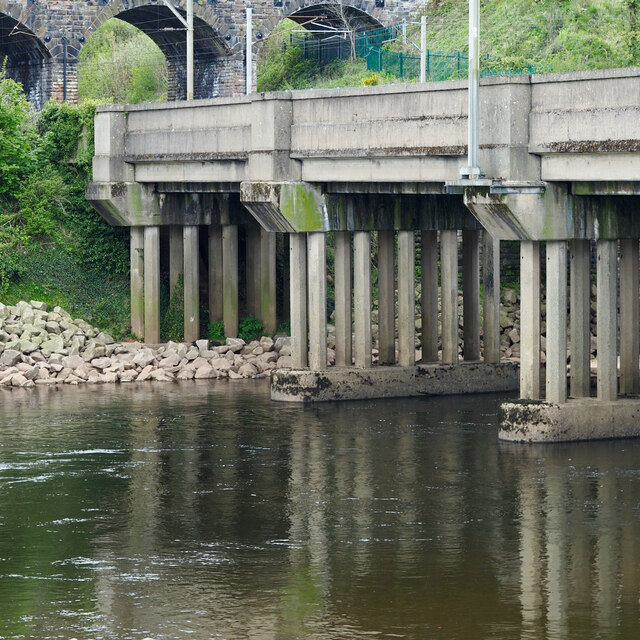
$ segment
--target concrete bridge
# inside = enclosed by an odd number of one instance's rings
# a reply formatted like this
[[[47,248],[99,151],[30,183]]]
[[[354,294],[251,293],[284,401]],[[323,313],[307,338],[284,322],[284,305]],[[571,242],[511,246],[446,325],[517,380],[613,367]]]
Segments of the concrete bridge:
[[[186,51],[184,27],[162,0],[0,0],[0,61],[7,57],[7,74],[22,83],[31,103],[40,108],[51,96],[58,100],[77,101],[77,70],[79,53],[93,34],[106,20],[115,17],[134,25],[147,34],[162,50],[166,58],[169,75],[169,100],[185,99]],[[254,32],[253,55],[257,55],[264,40],[283,18],[289,17],[301,23],[308,22],[310,16],[319,16],[315,29],[349,23],[349,28],[360,30],[375,28],[406,17],[417,4],[414,0],[355,0],[343,3],[324,0],[255,0],[230,3],[223,0],[204,0],[194,3],[194,97],[199,98],[237,95],[245,90],[245,7],[252,7]],[[171,0],[180,13],[186,14],[185,0]]]
[[[293,400],[350,398],[498,390],[518,387],[514,365],[499,362],[499,241],[509,239],[521,242],[521,333],[520,396],[531,403],[506,405],[502,438],[516,440],[551,440],[638,435],[640,410],[639,347],[638,273],[640,169],[640,68],[483,79],[480,89],[480,164],[487,177],[472,186],[457,181],[466,159],[467,81],[340,90],[265,94],[173,104],[100,107],[97,114],[94,178],[86,196],[110,223],[131,227],[132,327],[150,342],[158,340],[160,247],[165,240],[172,281],[184,276],[186,339],[196,339],[201,289],[207,296],[211,319],[223,319],[227,336],[237,333],[239,282],[245,282],[247,309],[261,316],[267,329],[276,328],[276,285],[288,277],[281,305],[290,309],[294,369],[273,373],[272,398]],[[334,267],[336,367],[327,362],[327,239],[332,234],[335,247]],[[593,251],[597,256],[597,397],[590,398],[590,324]],[[416,363],[414,322],[416,244],[421,248],[421,361]],[[378,272],[378,327],[372,336],[371,233],[375,231]],[[274,243],[284,234],[289,236],[290,268],[276,272]],[[458,235],[462,235],[462,362],[459,358],[458,276]],[[546,375],[541,380],[540,345],[542,314],[546,325]],[[546,272],[546,309],[541,313],[541,277]],[[379,350],[379,366],[372,366],[373,339]],[[568,335],[571,357],[568,383]],[[482,312],[479,289],[483,280]]]

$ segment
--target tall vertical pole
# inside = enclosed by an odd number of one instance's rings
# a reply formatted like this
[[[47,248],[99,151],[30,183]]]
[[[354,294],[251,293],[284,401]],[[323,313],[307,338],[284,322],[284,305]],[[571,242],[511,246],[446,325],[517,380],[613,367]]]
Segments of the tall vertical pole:
[[[406,18],[403,18],[402,25],[402,40],[403,44],[407,44],[407,23]]]
[[[245,70],[246,78],[246,94],[249,95],[252,90],[252,8],[248,7],[246,10],[246,72]]]
[[[194,86],[194,41],[193,18],[193,0],[187,0],[187,41],[186,45],[187,49],[187,100],[193,100]]]
[[[422,15],[421,18],[421,34],[420,57],[420,82],[425,84],[426,80],[426,16]]]
[[[479,0],[469,0],[469,47],[468,70],[468,167],[462,170],[464,175],[471,179],[479,177],[480,171],[478,164],[479,126],[478,122],[479,104],[478,92],[479,88],[479,37],[480,21]]]

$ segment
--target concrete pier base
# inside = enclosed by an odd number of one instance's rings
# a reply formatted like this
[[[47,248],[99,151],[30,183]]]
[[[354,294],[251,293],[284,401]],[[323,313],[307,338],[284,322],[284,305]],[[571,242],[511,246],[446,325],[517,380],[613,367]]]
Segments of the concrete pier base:
[[[358,368],[333,368],[315,371],[291,369],[274,370],[271,375],[271,399],[276,401],[309,402],[445,395],[513,391],[518,389],[518,369],[515,363],[461,363],[455,366],[436,364],[419,365],[410,367],[381,366],[364,369]]]
[[[595,398],[580,398],[569,400],[561,405],[543,402],[527,402],[505,403],[501,406],[503,414],[499,436],[502,440],[525,443],[542,443],[638,437],[640,433],[640,403],[637,399],[599,400]]]

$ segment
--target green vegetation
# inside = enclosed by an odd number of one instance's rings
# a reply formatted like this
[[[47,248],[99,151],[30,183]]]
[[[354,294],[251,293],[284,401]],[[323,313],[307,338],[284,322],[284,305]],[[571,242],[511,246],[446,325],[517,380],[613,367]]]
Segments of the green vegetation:
[[[239,326],[238,337],[248,342],[258,339],[264,335],[264,328],[260,320],[251,316],[249,316],[240,321]]]
[[[160,331],[161,340],[166,341],[182,342],[184,338],[184,279],[182,274],[179,275],[167,309],[163,316]]]
[[[94,102],[86,102],[80,106],[51,102],[39,113],[31,112],[20,85],[0,73],[0,241],[0,301],[11,304],[21,299],[41,299],[50,304],[60,304],[72,313],[119,336],[128,333],[129,318],[128,301],[128,235],[126,229],[110,227],[84,199],[85,187],[91,176]]]
[[[484,0],[481,4],[481,51],[484,69],[498,73],[527,71],[532,68],[544,71],[569,71],[630,66],[640,64],[640,0]],[[291,21],[283,21],[264,44],[258,68],[258,87],[259,91],[369,85],[408,81],[387,71],[378,74],[368,71],[364,59],[336,61],[323,65],[305,58],[300,48],[287,48],[290,31],[300,27]],[[430,52],[455,53],[468,51],[468,0],[433,0],[423,9],[427,19],[427,45]],[[408,27],[408,43],[404,46],[399,38],[383,45],[383,55],[398,51],[415,57],[417,50],[411,43],[420,43],[420,26],[415,24]]]
[[[94,33],[80,52],[78,70],[78,93],[82,101],[91,99],[124,103],[136,103],[164,101],[167,97],[167,69],[164,55],[157,45],[144,33],[132,25],[114,18],[109,20]]]
[[[208,339],[215,342],[224,343],[226,339],[224,333],[224,323],[221,321],[217,321],[209,323],[209,328]]]

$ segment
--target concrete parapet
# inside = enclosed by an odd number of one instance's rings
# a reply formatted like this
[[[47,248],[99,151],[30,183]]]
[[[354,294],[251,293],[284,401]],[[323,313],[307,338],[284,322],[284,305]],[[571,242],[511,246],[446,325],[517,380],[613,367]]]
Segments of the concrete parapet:
[[[284,369],[274,370],[271,375],[271,400],[298,402],[312,402],[400,397],[408,397],[515,391],[518,387],[518,368],[516,363],[505,362],[500,364],[478,363],[462,363],[458,365],[420,365],[411,367],[385,366],[364,369],[360,368],[333,368],[314,371],[298,369]]]
[[[605,401],[592,398],[571,399],[567,403],[559,404],[540,402],[518,402],[504,403],[501,408],[503,413],[499,435],[502,440],[524,443],[543,443],[636,437],[640,436],[640,399],[622,399],[611,401]]]

